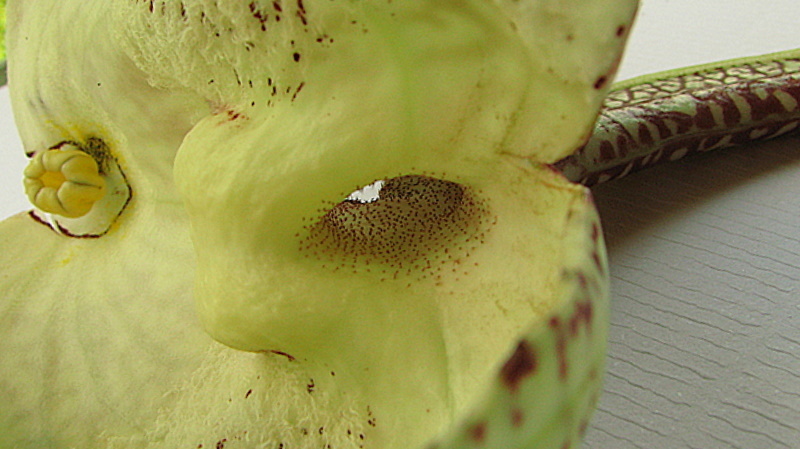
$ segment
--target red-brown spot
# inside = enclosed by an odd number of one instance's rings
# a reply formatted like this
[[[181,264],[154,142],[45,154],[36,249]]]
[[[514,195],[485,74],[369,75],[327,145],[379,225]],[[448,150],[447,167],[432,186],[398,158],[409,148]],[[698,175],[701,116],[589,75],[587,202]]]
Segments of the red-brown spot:
[[[103,236],[103,234],[85,234],[79,235],[73,233],[64,227],[60,223],[56,223],[57,232],[68,237],[80,239],[97,239]]]
[[[504,385],[513,393],[517,391],[523,379],[533,374],[537,367],[537,360],[533,349],[527,341],[523,340],[519,343],[514,353],[506,362],[501,370],[501,379]]]
[[[38,215],[36,213],[33,209],[28,212],[28,216],[36,222],[49,228],[52,229],[52,226],[44,219]]]
[[[581,438],[583,438],[587,432],[589,423],[588,419],[584,419],[581,423],[579,427],[579,434]]]
[[[593,308],[592,303],[588,301],[577,302],[575,305],[575,312],[570,321],[569,326],[570,334],[572,337],[576,336],[582,324],[586,326],[587,330],[590,330],[591,321],[593,313]]]
[[[608,77],[604,75],[602,76],[601,76],[596,80],[594,84],[594,88],[599,90],[605,87],[608,81]]]
[[[484,443],[487,433],[487,423],[478,423],[471,426],[468,431],[469,435],[471,439],[478,443]]]
[[[560,318],[556,316],[551,318],[549,324],[555,335],[556,352],[559,363],[559,377],[561,381],[566,381],[568,375],[567,346],[567,337],[565,334]]]
[[[286,357],[290,362],[292,362],[296,360],[295,357],[287,353],[281,351],[273,350],[269,350],[270,353]]]
[[[616,30],[616,35],[617,37],[621,37],[625,34],[627,27],[624,25],[620,25]]]
[[[522,410],[518,408],[514,408],[511,413],[511,422],[513,427],[521,427],[524,422],[524,414]]]
[[[298,95],[301,91],[305,85],[305,82],[301,82],[298,86],[293,95],[291,99],[291,101],[295,101]]]
[[[598,252],[596,252],[596,251],[592,253],[592,258],[594,263],[596,267],[600,273],[604,273],[604,267],[600,256]]]
[[[587,290],[588,288],[588,280],[586,276],[583,272],[579,272],[578,274],[577,272],[577,278],[580,286],[582,290]]]

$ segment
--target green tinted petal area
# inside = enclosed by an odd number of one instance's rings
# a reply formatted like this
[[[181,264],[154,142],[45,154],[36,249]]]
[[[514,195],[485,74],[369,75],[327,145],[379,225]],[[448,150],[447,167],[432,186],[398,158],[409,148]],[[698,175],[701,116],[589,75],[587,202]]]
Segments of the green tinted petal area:
[[[481,135],[484,144],[478,149],[462,143],[463,151],[482,155],[503,151],[551,163],[571,153],[587,138],[601,101],[611,84],[636,8],[637,1],[581,0],[491,1],[481,0],[393,2],[387,1],[218,2],[210,0],[174,2],[120,2],[119,20],[125,23],[120,38],[136,62],[156,86],[189,88],[236,117],[250,115],[252,109],[302,96],[313,96],[305,90],[358,93],[364,104],[390,100],[398,106],[383,108],[373,120],[400,121],[423,132],[467,140]]]
[[[572,153],[591,135],[594,119],[615,75],[626,39],[638,5],[638,1],[572,0],[537,0],[533,1],[497,0],[525,45],[530,69],[532,73],[528,93],[516,119],[518,126],[509,136],[509,145],[515,154],[530,156],[543,162],[552,162]]]
[[[517,158],[517,129],[533,98],[543,98],[527,42],[510,22],[504,5],[473,2],[425,4],[425,10],[407,5],[382,9],[350,4],[352,9],[326,9],[327,3],[303,3],[305,15],[289,14],[299,22],[316,23],[329,40],[320,48],[316,38],[296,58],[276,53],[277,66],[265,68],[266,84],[202,121],[186,136],[175,162],[176,180],[190,216],[198,264],[195,292],[201,321],[215,339],[234,348],[260,353],[285,354],[301,363],[311,379],[326,379],[326,372],[336,371],[336,381],[326,388],[368,420],[370,411],[379,424],[364,433],[378,447],[418,446],[457,422],[500,370],[505,355],[527,328],[545,328],[554,310],[562,310],[566,321],[592,297],[603,309],[606,278],[597,274],[580,302],[572,291],[586,276],[574,273],[573,259],[598,247],[599,228],[587,225],[592,209],[585,192],[543,166]],[[594,380],[588,382],[580,362],[566,381],[579,385],[551,397],[544,410],[562,409],[572,417],[553,425],[571,435],[587,414],[589,397],[597,389],[601,370],[604,312],[597,311],[597,340],[576,339],[577,351],[593,355]],[[580,141],[596,113],[595,98],[606,85],[595,78],[589,83],[563,83],[566,94],[560,101],[584,115],[571,117],[570,140]],[[434,205],[452,203],[465,220],[453,229],[448,222],[420,238],[407,226],[419,212],[422,221],[435,219]],[[382,182],[385,196],[361,202],[347,199],[353,191]],[[394,201],[388,186],[406,179],[409,203]],[[556,366],[569,355],[552,344],[541,355]],[[615,22],[609,33],[619,52],[627,28]],[[399,237],[369,223],[405,224]],[[458,199],[441,189],[429,186],[457,185]],[[210,82],[196,83],[193,88],[211,95]],[[589,316],[573,320],[575,331]],[[616,53],[604,69],[614,70]],[[556,380],[547,375],[544,389]],[[283,25],[268,23],[267,31]]]
[[[514,448],[579,448],[600,394],[604,369],[608,320],[608,267],[599,219],[592,205],[591,196],[587,194],[583,201],[573,203],[564,234],[564,261],[557,293],[558,304],[525,330],[525,334],[509,351],[491,384],[475,408],[443,437],[429,447],[437,449],[479,447]]]
[[[591,209],[583,189],[567,182],[556,173],[509,158],[461,167],[461,173],[444,178],[468,189],[475,199],[466,208],[481,215],[476,233],[463,240],[457,236],[440,247],[419,246],[427,253],[418,261],[396,251],[396,241],[373,239],[383,252],[365,256],[347,246],[325,245],[314,247],[316,226],[330,213],[320,216],[327,203],[313,199],[317,173],[310,170],[293,183],[294,176],[281,177],[279,165],[271,161],[268,149],[282,144],[275,131],[240,140],[229,138],[220,125],[193,129],[176,159],[177,180],[188,204],[198,262],[196,288],[200,317],[211,336],[232,347],[260,353],[287,354],[313,379],[335,380],[327,372],[336,371],[335,383],[325,386],[368,420],[365,409],[377,416],[378,425],[364,434],[379,447],[417,446],[451,425],[468,408],[498,369],[507,350],[532,323],[543,324],[555,307],[571,307],[574,301],[561,293],[578,281],[562,273],[576,244],[586,247],[592,228],[569,225],[575,210]],[[376,208],[371,213],[374,219],[387,215],[393,220],[403,220],[403,214]],[[370,145],[380,148],[381,140],[363,133]],[[348,191],[341,191],[327,201],[343,200]],[[303,143],[307,138],[293,133],[292,142]],[[414,242],[411,238],[401,240],[403,249]],[[307,135],[309,145],[319,132]],[[343,207],[364,207],[345,201]],[[370,227],[357,228],[360,232],[368,235]],[[236,154],[248,154],[248,159],[237,159]],[[431,173],[430,167],[422,167],[419,172]],[[382,198],[369,205],[381,206]]]

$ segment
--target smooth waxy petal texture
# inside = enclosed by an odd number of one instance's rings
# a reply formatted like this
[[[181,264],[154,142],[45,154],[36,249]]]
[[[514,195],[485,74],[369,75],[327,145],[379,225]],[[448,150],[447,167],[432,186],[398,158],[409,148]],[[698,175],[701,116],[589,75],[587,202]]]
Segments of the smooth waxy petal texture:
[[[373,2],[72,2],[36,0],[11,4],[12,84],[15,112],[26,149],[34,154],[64,142],[103,141],[133,193],[129,204],[100,239],[72,239],[54,234],[31,217],[19,216],[2,225],[3,254],[4,298],[2,389],[14,400],[0,414],[11,430],[4,438],[24,446],[85,447],[214,447],[419,447],[438,436],[459,446],[474,416],[497,416],[509,403],[562,416],[538,441],[546,448],[574,442],[598,385],[602,356],[605,283],[598,232],[585,191],[545,167],[516,157],[531,154],[545,163],[569,152],[588,130],[605,87],[598,77],[612,75],[636,2],[586,2],[561,9],[545,2]],[[411,244],[398,233],[385,233],[394,247],[371,262],[349,253],[314,232],[328,210],[360,186],[403,175],[447,180],[402,188],[432,195],[422,210],[437,215],[436,200],[445,191],[464,221],[439,221],[445,230]],[[529,441],[541,430],[520,425],[512,440],[495,440],[502,448]],[[213,343],[191,311],[192,283],[203,325],[213,337],[242,351]],[[541,359],[505,361],[519,347],[533,348]],[[509,391],[539,392],[547,401],[530,403],[531,392],[508,400]],[[531,363],[543,367],[538,376],[519,376]],[[545,51],[544,43],[557,34],[566,42]],[[172,184],[172,167],[176,153],[175,173],[184,204]],[[414,209],[403,195],[391,207]],[[414,223],[382,211],[385,220]],[[567,327],[549,325],[556,313]]]

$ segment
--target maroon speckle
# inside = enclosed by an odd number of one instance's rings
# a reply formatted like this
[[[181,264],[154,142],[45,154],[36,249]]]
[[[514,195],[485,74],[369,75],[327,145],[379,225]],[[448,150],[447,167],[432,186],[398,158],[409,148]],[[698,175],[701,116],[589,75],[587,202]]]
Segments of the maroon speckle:
[[[588,288],[588,280],[586,276],[583,272],[578,272],[577,274],[577,278],[580,286],[583,290],[587,290]]]
[[[478,423],[471,426],[468,431],[471,439],[478,443],[483,443],[485,440],[487,432],[487,423]]]
[[[579,435],[583,438],[587,432],[589,423],[588,420],[583,420],[585,421],[582,421],[579,427]]]
[[[251,395],[253,391],[254,390],[250,389],[246,392],[245,399],[249,398],[250,394]]]
[[[616,32],[616,36],[618,37],[622,37],[625,33],[627,28],[625,25],[621,25],[617,28]]]
[[[519,343],[514,353],[506,362],[503,366],[500,373],[502,382],[510,389],[512,393],[517,391],[522,380],[535,372],[537,365],[536,357],[533,349],[527,341],[523,340]]]
[[[524,414],[522,410],[518,408],[516,408],[512,410],[511,414],[511,418],[512,426],[515,427],[521,427],[524,422]]]
[[[301,82],[298,86],[295,92],[292,97],[291,101],[294,101],[297,97],[298,95],[305,85],[305,82]]]
[[[80,239],[96,239],[100,238],[105,234],[83,234],[81,235],[75,234],[63,227],[60,223],[56,223],[57,232],[58,232],[68,237]]]
[[[294,54],[293,52],[293,59],[295,62],[299,62],[301,58],[301,57],[300,53],[295,52]]]
[[[261,30],[266,32],[266,24],[269,18],[269,14],[265,14],[259,10],[256,2],[251,2],[249,5],[249,9],[253,17],[257,19],[261,25]]]
[[[225,444],[227,441],[227,439],[220,439],[216,444],[216,449],[224,449],[225,445]]]
[[[604,273],[604,269],[602,261],[600,256],[598,252],[597,253],[596,251],[592,253],[592,258],[594,263],[596,267],[600,273]]]
[[[33,209],[28,212],[28,216],[36,222],[49,228],[52,229],[52,226],[35,212]]]
[[[559,376],[560,380],[565,381],[567,380],[568,370],[567,353],[566,355],[567,347],[567,338],[563,331],[561,319],[557,316],[551,318],[549,322],[550,328],[554,331],[556,340],[556,351],[559,362]]]
[[[303,3],[303,0],[298,0],[297,3],[297,9],[296,14],[301,21],[304,26],[308,24],[305,7]]]
[[[590,330],[590,326],[593,313],[593,308],[592,303],[588,301],[579,302],[575,304],[575,312],[569,323],[569,328],[571,336],[577,336],[579,330],[582,324],[586,326],[587,330]]]
[[[594,88],[599,90],[600,89],[604,88],[606,85],[608,80],[607,76],[603,75],[604,76],[601,76],[596,80],[594,84]]]
[[[278,12],[282,12],[282,7],[279,1],[273,1],[273,8]]]
[[[269,352],[278,355],[286,357],[290,362],[292,362],[296,360],[295,357],[287,353],[280,351],[274,350],[270,350],[272,351],[267,351]]]

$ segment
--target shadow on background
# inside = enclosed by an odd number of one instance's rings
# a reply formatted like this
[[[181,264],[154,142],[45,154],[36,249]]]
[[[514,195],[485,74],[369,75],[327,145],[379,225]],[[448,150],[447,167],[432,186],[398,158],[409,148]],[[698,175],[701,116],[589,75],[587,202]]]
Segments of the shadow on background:
[[[583,446],[588,449],[758,448],[795,448],[800,434],[800,358],[800,307],[796,298],[800,289],[800,136],[740,147],[720,150],[648,169],[593,189],[607,241],[611,274],[612,314],[604,392]]]
[[[693,210],[721,195],[733,192],[736,188],[781,171],[790,169],[793,164],[800,163],[800,135],[741,147],[726,149],[690,156],[682,160],[649,168],[620,179],[596,186],[592,189],[597,207],[604,227],[609,253],[613,258],[614,250],[646,230],[686,216]]]

